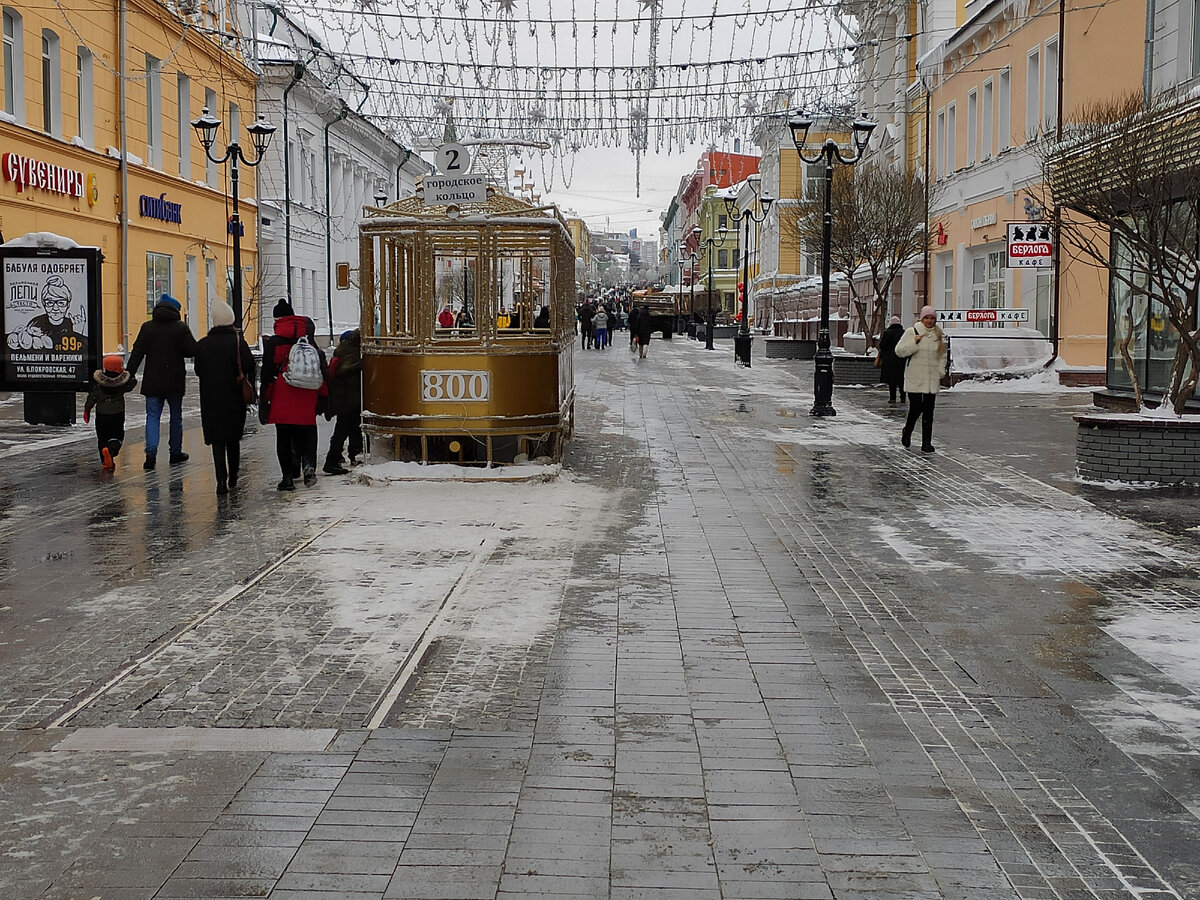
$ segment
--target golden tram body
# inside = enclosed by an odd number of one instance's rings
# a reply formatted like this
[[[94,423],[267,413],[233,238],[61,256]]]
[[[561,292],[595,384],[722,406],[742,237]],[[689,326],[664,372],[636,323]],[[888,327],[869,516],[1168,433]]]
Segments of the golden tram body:
[[[420,195],[368,210],[360,227],[360,287],[362,299],[363,420],[372,458],[488,465],[545,457],[558,461],[573,430],[574,398],[573,378],[575,254],[568,228],[555,207],[534,206],[489,188],[486,202],[456,206],[426,206]]]

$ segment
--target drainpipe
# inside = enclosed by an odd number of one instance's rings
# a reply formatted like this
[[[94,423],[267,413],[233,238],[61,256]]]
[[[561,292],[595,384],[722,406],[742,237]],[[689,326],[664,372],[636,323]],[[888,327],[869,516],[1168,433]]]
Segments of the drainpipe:
[[[1143,109],[1149,109],[1153,85],[1153,71],[1154,37],[1156,10],[1155,0],[1147,0],[1146,13],[1143,83]]]
[[[1062,214],[1060,205],[1056,203],[1054,207],[1053,220],[1054,247],[1052,261],[1052,300],[1049,338],[1052,348],[1052,355],[1044,367],[1048,368],[1056,362],[1059,356],[1060,335],[1059,330],[1061,270]],[[1063,138],[1064,82],[1065,0],[1059,0],[1058,23],[1057,101],[1055,142],[1061,144]],[[1154,0],[1147,0],[1152,7]]]
[[[305,68],[301,62],[294,62],[292,80],[283,93],[283,146],[285,185],[285,266],[286,290],[288,302],[292,302],[291,230],[290,164],[288,98],[290,91],[304,78]]]
[[[130,328],[128,296],[129,278],[128,243],[128,158],[127,135],[127,39],[127,0],[119,0],[119,53],[118,80],[119,84],[120,152],[120,204],[119,208],[120,222],[120,287],[118,296],[121,310],[121,343],[128,350],[126,343]]]
[[[327,300],[330,346],[334,345],[332,298],[333,289],[331,235],[331,191],[329,141],[329,131],[333,125],[346,119],[351,111],[348,106],[343,100],[338,116],[324,126],[325,200],[325,222],[327,285]]]
[[[405,148],[403,157],[397,166],[396,171],[396,182],[394,195],[396,199],[400,199],[402,192],[402,171],[404,166],[412,156],[412,150]]]

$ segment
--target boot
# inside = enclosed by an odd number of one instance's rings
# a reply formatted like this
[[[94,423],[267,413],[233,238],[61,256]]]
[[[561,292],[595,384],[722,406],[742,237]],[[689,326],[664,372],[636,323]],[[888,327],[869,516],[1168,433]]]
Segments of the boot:
[[[173,465],[176,464],[180,464],[186,462],[189,458],[189,454],[185,452],[181,451],[177,453],[171,453],[169,457],[169,463]]]
[[[147,453],[145,459],[143,466],[143,470],[153,470],[156,466],[156,453]]]
[[[305,466],[303,472],[303,482],[306,487],[311,487],[317,483],[317,477],[315,473],[315,467],[311,466]]]
[[[102,461],[102,466],[105,471],[113,471],[115,466],[110,449],[106,446],[100,450]]]
[[[282,491],[294,491],[295,487],[293,479],[290,475],[286,475],[277,486],[277,490]]]

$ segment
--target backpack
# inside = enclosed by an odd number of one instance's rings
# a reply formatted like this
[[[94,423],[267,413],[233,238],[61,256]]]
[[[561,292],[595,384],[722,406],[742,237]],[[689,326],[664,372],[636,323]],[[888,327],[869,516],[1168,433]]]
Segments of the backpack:
[[[282,374],[286,383],[295,388],[309,390],[318,390],[324,382],[321,369],[319,353],[309,342],[306,336],[301,336],[288,352],[287,365]]]

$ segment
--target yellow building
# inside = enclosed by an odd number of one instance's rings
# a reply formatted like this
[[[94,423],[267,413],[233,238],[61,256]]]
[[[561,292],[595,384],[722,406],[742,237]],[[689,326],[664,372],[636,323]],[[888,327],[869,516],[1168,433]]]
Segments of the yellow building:
[[[152,0],[127,0],[124,18],[116,1],[92,5],[4,5],[4,115],[0,117],[0,233],[8,240],[30,232],[53,232],[103,250],[103,350],[127,347],[162,292],[177,297],[195,334],[206,333],[209,300],[228,297],[233,266],[227,167],[208,162],[190,124],[206,105],[223,122],[215,152],[237,136],[249,154],[252,150],[244,126],[253,122],[255,79],[236,51],[232,6],[178,0],[178,16]],[[257,335],[254,169],[241,168],[245,324],[251,341]],[[20,174],[40,171],[49,175],[31,180]],[[128,163],[122,172],[122,146]]]
[[[1143,47],[1128,36],[1144,32],[1145,8],[1134,4],[1086,5],[1040,0],[1017,6],[977,1],[966,6],[966,19],[950,37],[923,57],[911,95],[913,150],[917,168],[926,168],[924,147],[928,144],[928,176],[933,187],[930,221],[931,233],[929,301],[938,309],[1021,308],[1029,311],[1029,324],[1056,342],[1059,356],[1069,366],[1092,367],[1104,364],[1107,326],[1107,284],[1097,268],[1070,259],[1070,247],[1062,248],[1058,303],[1054,299],[1053,268],[1006,268],[1006,223],[1049,222],[1050,213],[1042,168],[1042,138],[1053,138],[1060,124],[1091,104],[1141,87]]]

